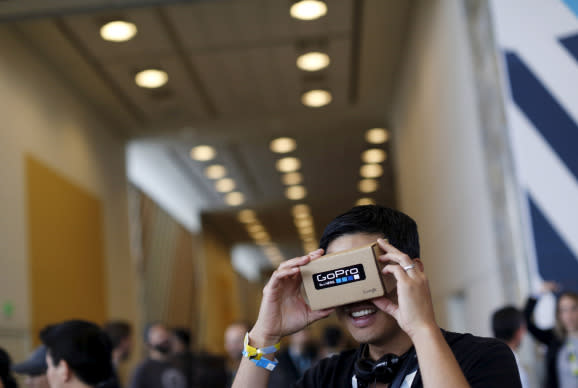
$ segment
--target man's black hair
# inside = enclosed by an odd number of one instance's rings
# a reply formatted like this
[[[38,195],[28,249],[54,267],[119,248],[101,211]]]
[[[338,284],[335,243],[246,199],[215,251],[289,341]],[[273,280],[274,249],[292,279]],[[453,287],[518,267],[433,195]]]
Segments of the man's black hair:
[[[509,341],[512,340],[516,332],[524,323],[524,317],[522,312],[514,306],[506,306],[494,312],[492,316],[492,328],[495,338],[505,341]]]
[[[116,320],[114,321],[110,321],[104,324],[103,327],[104,332],[108,335],[112,343],[113,349],[116,349],[122,342],[124,340],[130,337],[132,333],[132,329],[131,324],[125,321]]]
[[[419,239],[416,222],[411,218],[402,212],[389,208],[378,205],[365,205],[363,206],[356,206],[347,212],[336,217],[325,229],[320,241],[320,248],[327,250],[328,245],[336,239],[344,235],[359,233],[376,234],[380,234],[399,250],[405,253],[411,258],[419,258],[420,254]]]
[[[180,327],[176,327],[171,330],[173,334],[183,345],[186,349],[190,349],[191,339],[191,333],[189,329]]]
[[[107,334],[96,324],[80,320],[71,320],[45,328],[40,334],[40,338],[47,348],[54,366],[64,360],[77,378],[86,384],[94,386],[111,378],[113,374],[112,358],[112,344]]]

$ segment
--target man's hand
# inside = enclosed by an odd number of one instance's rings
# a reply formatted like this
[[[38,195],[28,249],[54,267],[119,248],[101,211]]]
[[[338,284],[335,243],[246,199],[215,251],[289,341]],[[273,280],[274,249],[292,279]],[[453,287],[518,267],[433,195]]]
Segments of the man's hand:
[[[386,297],[377,298],[372,301],[380,309],[394,317],[400,326],[411,338],[423,329],[437,328],[427,277],[423,270],[423,264],[420,259],[413,259],[382,239],[378,239],[378,243],[385,253],[378,257],[379,262],[386,263],[382,271],[383,274],[393,273],[397,281],[397,304]],[[404,267],[409,268],[404,271]]]
[[[335,309],[328,309],[316,311],[311,310],[303,298],[300,290],[302,281],[299,268],[313,260],[323,255],[323,250],[319,249],[306,255],[283,262],[273,274],[263,290],[263,296],[257,321],[255,325],[249,334],[251,345],[257,347],[269,346],[279,342],[282,337],[298,331],[315,321],[328,316]]]

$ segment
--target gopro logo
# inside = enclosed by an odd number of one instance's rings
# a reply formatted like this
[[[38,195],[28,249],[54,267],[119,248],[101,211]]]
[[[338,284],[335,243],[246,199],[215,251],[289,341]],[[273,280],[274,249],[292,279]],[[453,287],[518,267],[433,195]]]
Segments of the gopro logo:
[[[355,265],[336,269],[319,273],[313,274],[313,281],[316,289],[322,289],[326,288],[350,283],[367,279],[366,278],[364,269],[362,264],[357,264]]]

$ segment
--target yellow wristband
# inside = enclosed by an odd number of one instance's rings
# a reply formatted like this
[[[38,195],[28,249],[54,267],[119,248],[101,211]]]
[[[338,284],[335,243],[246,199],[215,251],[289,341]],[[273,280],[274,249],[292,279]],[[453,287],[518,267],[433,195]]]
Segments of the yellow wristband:
[[[274,345],[263,348],[256,348],[250,345],[249,344],[249,333],[247,332],[244,339],[244,345],[243,356],[250,358],[248,359],[253,359],[260,360],[262,355],[266,354],[270,354],[274,353],[280,349],[280,342]]]

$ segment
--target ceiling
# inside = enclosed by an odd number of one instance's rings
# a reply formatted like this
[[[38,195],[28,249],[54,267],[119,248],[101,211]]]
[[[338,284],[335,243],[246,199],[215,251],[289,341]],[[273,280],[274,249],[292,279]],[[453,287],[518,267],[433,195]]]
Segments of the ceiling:
[[[387,127],[395,81],[400,71],[411,11],[412,0],[329,0],[327,15],[315,21],[298,21],[289,16],[290,0],[163,1],[159,0],[48,0],[30,1],[0,0],[0,19],[13,26],[14,31],[69,83],[111,126],[118,135],[126,139],[159,138],[173,160],[175,168],[181,169],[201,194],[205,220],[232,242],[249,240],[247,233],[235,216],[241,208],[253,208],[274,241],[278,243],[285,256],[301,254],[301,248],[291,214],[292,201],[285,198],[281,176],[274,164],[281,156],[268,150],[270,141],[280,135],[296,139],[297,149],[288,155],[300,158],[308,196],[297,203],[306,203],[311,207],[317,236],[332,217],[352,206],[361,195],[357,189],[362,152],[371,146],[364,140],[365,130],[375,127]],[[191,160],[189,154],[191,147],[206,143],[217,148],[217,162],[224,165],[247,200],[243,206],[231,208],[224,203],[222,194],[215,191],[213,182],[204,176],[204,168],[210,163]],[[138,33],[134,39],[122,44],[103,41],[97,32],[103,23],[114,18],[126,19],[138,25]],[[318,73],[306,73],[295,66],[296,57],[305,49],[320,46],[330,55],[331,65]],[[169,80],[166,86],[154,91],[139,88],[133,81],[136,72],[147,67],[160,67],[168,72]],[[394,177],[390,160],[385,160],[379,189],[370,196],[382,204],[394,205]],[[300,103],[302,91],[319,87],[329,89],[333,95],[333,102],[324,108],[307,108]],[[376,147],[389,151],[388,143]]]

